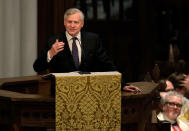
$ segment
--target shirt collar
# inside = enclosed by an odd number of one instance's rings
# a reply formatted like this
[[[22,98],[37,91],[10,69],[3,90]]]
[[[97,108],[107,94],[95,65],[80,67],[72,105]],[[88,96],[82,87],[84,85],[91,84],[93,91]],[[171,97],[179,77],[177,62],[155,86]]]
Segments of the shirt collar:
[[[66,30],[66,36],[68,41],[69,41],[73,38]],[[80,32],[75,36],[80,42],[81,40],[81,33]]]
[[[172,124],[176,122],[178,120],[174,121],[173,121],[166,117],[166,115],[164,113],[160,112],[157,116],[160,121],[167,121],[171,123]]]

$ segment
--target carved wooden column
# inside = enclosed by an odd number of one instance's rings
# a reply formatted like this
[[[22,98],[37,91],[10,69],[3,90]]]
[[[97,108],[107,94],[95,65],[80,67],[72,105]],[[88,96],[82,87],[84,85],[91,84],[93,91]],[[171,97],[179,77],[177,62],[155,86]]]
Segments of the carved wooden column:
[[[74,0],[39,0],[38,3],[38,54],[41,52],[50,36],[51,36],[56,33],[58,33],[64,31],[64,13],[66,9],[73,7],[74,1]]]
[[[54,0],[54,14],[53,12],[54,16],[53,31],[54,33],[58,33],[64,31],[65,27],[64,29],[64,14],[67,9],[73,7],[74,3],[74,0],[68,0],[70,1],[62,0]]]

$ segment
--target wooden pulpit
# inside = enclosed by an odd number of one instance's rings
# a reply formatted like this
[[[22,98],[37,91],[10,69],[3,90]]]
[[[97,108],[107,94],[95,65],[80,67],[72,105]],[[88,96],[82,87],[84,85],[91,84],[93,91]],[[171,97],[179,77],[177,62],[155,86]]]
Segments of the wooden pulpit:
[[[29,76],[25,77],[5,78],[0,78],[0,123],[1,131],[44,131],[48,130],[55,131],[55,101],[54,97],[51,96],[51,80],[45,80],[40,76]]]
[[[157,90],[157,84],[153,82],[135,82],[130,84],[136,86],[142,90],[142,92],[141,93],[129,92],[122,92],[122,130],[125,131],[149,131],[151,127],[152,113],[153,103],[156,96]]]
[[[58,75],[37,76],[30,76],[10,78],[0,78],[0,126],[6,131],[12,130],[15,131],[43,131],[77,130],[91,130],[95,128],[97,130],[110,130],[117,131],[121,130],[126,131],[148,131],[148,127],[151,123],[151,119],[153,100],[157,89],[156,88],[157,84],[150,82],[140,82],[130,83],[142,89],[142,93],[121,92],[121,88],[120,81],[121,77],[119,73],[108,73],[103,74],[103,73],[80,75],[72,74]],[[56,85],[56,97],[55,94],[55,83]]]

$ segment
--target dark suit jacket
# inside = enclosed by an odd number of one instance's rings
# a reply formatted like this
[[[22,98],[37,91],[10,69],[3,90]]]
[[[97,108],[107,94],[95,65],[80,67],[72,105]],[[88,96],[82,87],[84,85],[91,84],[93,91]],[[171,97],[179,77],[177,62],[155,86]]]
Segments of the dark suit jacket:
[[[72,56],[71,52],[69,48],[68,42],[66,38],[65,32],[57,35],[53,37],[49,40],[47,45],[46,47],[41,54],[36,60],[33,65],[34,70],[37,72],[41,72],[47,70],[45,69],[50,69],[50,72],[59,73],[69,72],[76,71],[76,70]],[[79,69],[81,71],[92,72],[111,71],[115,71],[117,70],[113,63],[109,58],[105,50],[102,46],[102,44],[97,34],[86,32],[81,32],[81,47],[82,51],[81,62]],[[65,43],[64,50],[60,52],[55,56],[52,59],[48,64],[47,59],[47,53],[48,51],[56,40],[57,39]]]

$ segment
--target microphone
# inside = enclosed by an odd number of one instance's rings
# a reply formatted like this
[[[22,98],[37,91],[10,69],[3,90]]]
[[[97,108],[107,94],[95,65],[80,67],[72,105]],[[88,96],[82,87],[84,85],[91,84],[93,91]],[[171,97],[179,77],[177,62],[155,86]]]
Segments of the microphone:
[[[86,71],[87,69],[87,65],[85,59],[86,61],[86,58],[84,50],[82,44],[81,46],[81,42],[76,36],[76,40],[78,40],[81,50],[81,64],[83,64],[83,69],[82,69],[77,73],[82,74],[92,74],[90,72]]]

